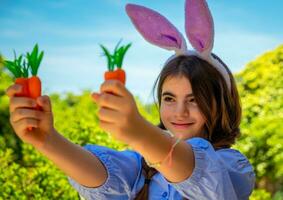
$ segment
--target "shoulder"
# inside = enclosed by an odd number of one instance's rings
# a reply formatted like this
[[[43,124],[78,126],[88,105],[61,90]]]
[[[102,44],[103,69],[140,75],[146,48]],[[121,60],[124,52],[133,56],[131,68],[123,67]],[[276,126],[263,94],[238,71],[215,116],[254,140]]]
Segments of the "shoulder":
[[[221,168],[224,168],[229,171],[249,172],[253,172],[253,169],[247,157],[243,155],[240,151],[234,149],[228,148],[221,149],[219,150],[215,150],[212,144],[208,141],[202,138],[195,137],[188,140],[186,142],[191,145],[194,152],[194,154],[196,158],[201,158],[206,162],[210,162],[215,164]],[[203,165],[207,165],[204,162]]]
[[[248,159],[238,151],[231,149],[226,149],[215,151],[215,150],[210,142],[202,138],[195,137],[185,141],[192,147],[195,159],[195,166],[192,175],[182,182],[172,184],[174,187],[181,195],[190,199],[235,199],[247,199],[253,190],[254,182],[254,173]]]
[[[193,148],[206,150],[210,148],[214,148],[213,147],[210,142],[202,138],[198,137],[193,137],[195,138],[192,138],[185,141],[193,147]]]
[[[246,156],[245,156],[239,151],[235,149],[229,148],[225,148],[217,150],[215,150],[212,144],[207,140],[202,138],[196,137],[194,138],[192,138],[185,141],[192,146],[193,151],[201,151],[204,153],[209,154],[213,156],[212,158],[218,159],[221,158],[221,161],[225,161],[226,164],[234,167],[238,165],[238,164],[242,164],[244,163],[248,164],[249,162]]]
[[[191,178],[196,180],[200,180],[204,175],[212,182],[218,179],[218,183],[223,183],[223,188],[227,189],[229,184],[233,190],[238,197],[243,197],[243,199],[247,198],[251,193],[254,187],[255,181],[255,174],[252,166],[247,157],[243,155],[240,151],[234,149],[228,148],[217,150],[215,150],[210,142],[202,138],[193,138],[186,141],[191,145],[195,156],[195,169]]]
[[[189,139],[185,141],[190,145],[191,145],[194,155],[195,159],[195,168],[193,174],[198,176],[202,174],[203,173],[197,173],[197,172],[205,170],[207,173],[212,172],[216,172],[216,171],[220,172],[225,169],[221,161],[221,157],[218,155],[210,142],[202,138],[196,137]]]
[[[227,148],[228,149],[223,149],[216,151],[219,156],[225,165],[229,170],[242,172],[253,171],[252,165],[250,163],[247,157],[240,152],[240,151],[235,149]]]

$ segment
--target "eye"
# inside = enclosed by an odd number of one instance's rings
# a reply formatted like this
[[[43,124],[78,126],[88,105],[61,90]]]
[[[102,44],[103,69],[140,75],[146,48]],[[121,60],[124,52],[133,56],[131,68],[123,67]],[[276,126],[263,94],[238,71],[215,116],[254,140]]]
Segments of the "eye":
[[[189,105],[197,105],[197,103],[195,99],[196,98],[190,98],[192,99],[188,99],[188,101],[187,101]]]
[[[163,101],[168,102],[173,102],[174,99],[171,97],[165,97],[164,96]]]
[[[190,102],[195,102],[195,98],[193,98],[188,101]]]

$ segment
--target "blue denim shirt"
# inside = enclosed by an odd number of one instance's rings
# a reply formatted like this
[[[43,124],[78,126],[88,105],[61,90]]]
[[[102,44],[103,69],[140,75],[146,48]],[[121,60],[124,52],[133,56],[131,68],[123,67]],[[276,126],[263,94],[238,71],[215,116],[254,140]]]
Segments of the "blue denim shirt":
[[[149,200],[180,200],[184,197],[191,200],[248,200],[251,193],[254,187],[255,179],[255,175],[252,167],[247,158],[237,150],[231,149],[224,149],[215,151],[212,145],[207,140],[200,138],[193,138],[185,141],[192,146],[195,158],[195,167],[190,177],[183,181],[178,183],[173,183],[169,182],[163,177],[161,173],[158,173],[153,176],[149,186]],[[107,170],[108,176],[106,181],[102,186],[95,188],[89,188],[81,185],[68,177],[70,183],[85,199],[100,200],[129,200],[134,199],[143,186],[145,178],[142,173],[141,155],[137,152],[128,150],[124,151],[117,151],[106,147],[95,145],[86,145],[84,148],[91,152],[99,158]]]

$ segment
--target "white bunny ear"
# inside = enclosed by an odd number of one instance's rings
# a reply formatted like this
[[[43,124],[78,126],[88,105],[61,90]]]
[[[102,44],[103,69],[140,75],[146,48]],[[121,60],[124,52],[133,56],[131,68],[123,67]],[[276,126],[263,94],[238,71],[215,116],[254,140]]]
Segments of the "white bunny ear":
[[[213,47],[214,37],[214,26],[212,16],[205,0],[186,0],[185,11],[185,28],[187,36],[194,49],[200,53],[210,53]]]
[[[145,39],[149,42],[162,48],[169,50],[173,50],[178,53],[185,52],[187,48],[185,40],[181,33],[177,29],[174,25],[171,24],[166,18],[155,11],[145,7],[133,4],[126,4],[126,11],[131,20],[136,28]]]

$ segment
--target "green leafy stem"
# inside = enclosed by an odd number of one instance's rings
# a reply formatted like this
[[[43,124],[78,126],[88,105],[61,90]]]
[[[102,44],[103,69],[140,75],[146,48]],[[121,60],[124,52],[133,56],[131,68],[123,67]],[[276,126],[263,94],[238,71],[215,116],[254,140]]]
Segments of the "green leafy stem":
[[[101,45],[100,46],[102,49],[104,54],[103,55],[107,57],[108,66],[108,70],[110,71],[114,71],[115,65],[118,68],[122,68],[123,60],[125,56],[126,53],[131,46],[132,44],[130,43],[126,45],[119,47],[120,44],[122,40],[120,40],[116,46],[112,55],[110,52],[105,46]]]
[[[29,77],[29,73],[31,73],[33,77],[37,75],[40,64],[44,55],[44,53],[43,51],[39,52],[38,47],[38,45],[36,44],[33,49],[31,53],[27,52],[26,55],[20,55],[18,58],[15,51],[14,52],[14,60],[4,60],[3,58],[3,64],[14,76],[16,78],[24,77],[25,78]]]

